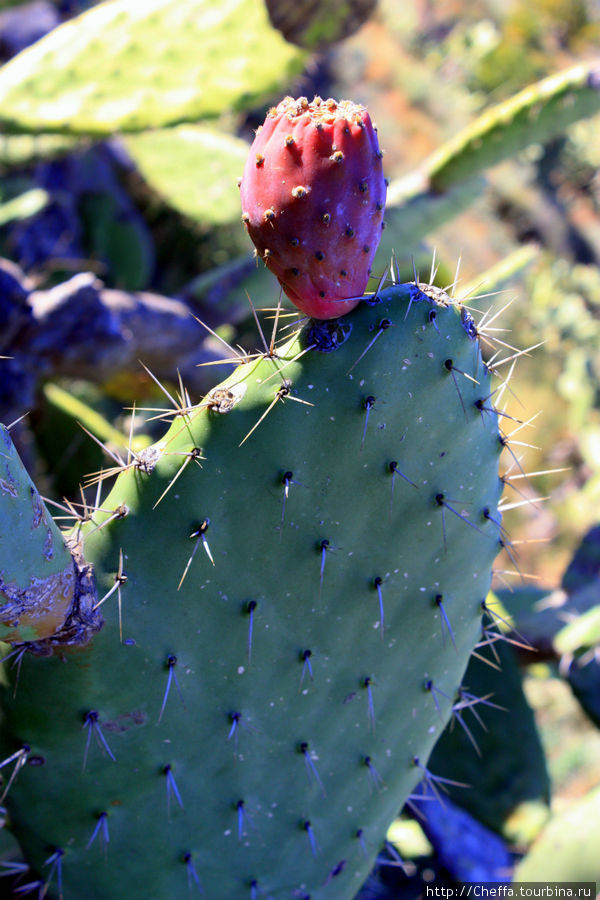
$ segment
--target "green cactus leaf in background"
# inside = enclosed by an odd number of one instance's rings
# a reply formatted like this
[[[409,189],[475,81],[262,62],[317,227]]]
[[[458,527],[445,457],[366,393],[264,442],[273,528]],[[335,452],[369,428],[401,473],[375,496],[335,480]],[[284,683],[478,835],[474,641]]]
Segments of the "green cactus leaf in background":
[[[220,225],[239,220],[239,192],[236,183],[243,170],[248,153],[247,142],[227,134],[196,125],[183,125],[177,127],[127,135],[124,139],[126,147],[149,186],[161,196],[165,202],[184,215],[204,225]]]
[[[118,130],[135,131],[185,121],[217,117],[227,111],[244,108],[272,94],[301,69],[306,54],[291,45],[270,25],[262,0],[173,0],[108,0],[64,23],[10,61],[0,71],[0,120],[5,131],[41,131],[102,136]]]
[[[181,898],[188,882],[211,900],[238,900],[256,895],[280,900],[309,894],[316,900],[349,900],[367,876],[390,823],[418,782],[433,783],[426,759],[448,718],[480,626],[498,543],[497,506],[502,487],[497,468],[502,449],[495,412],[484,408],[491,389],[470,316],[441,292],[410,283],[383,291],[378,303],[363,304],[345,320],[306,328],[285,345],[241,364],[192,411],[172,411],[173,423],[165,438],[131,460],[91,521],[80,528],[86,559],[95,565],[105,625],[92,642],[79,651],[23,660],[18,684],[2,689],[4,753],[31,753],[38,765],[22,766],[6,797],[10,823],[37,875],[48,880],[58,858],[65,899]]]
[[[101,260],[108,266],[115,284],[124,290],[131,291],[141,290],[149,281],[153,264],[152,254],[148,247],[145,233],[137,220],[124,215],[113,193],[98,191],[86,195],[81,199],[80,206],[81,214],[92,256]]]
[[[535,142],[542,143],[563,132],[567,127],[580,119],[600,112],[600,67],[596,61],[592,63],[582,63],[557,73],[529,86],[508,100],[488,109],[469,126],[439,148],[425,164],[433,191],[440,191],[463,179],[472,177],[483,169],[496,164]]]
[[[595,788],[586,797],[573,803],[570,807],[554,816],[534,843],[531,849],[516,869],[514,877],[516,881],[562,881],[595,882],[596,890],[600,890],[600,788]]]
[[[562,585],[565,591],[572,593],[596,581],[600,574],[600,525],[595,525],[585,535],[578,546],[563,576]]]
[[[583,63],[532,84],[508,100],[488,108],[469,125],[445,142],[413,172],[393,180],[389,187],[386,210],[387,229],[382,238],[377,257],[378,261],[388,258],[392,249],[403,248],[403,253],[414,252],[424,237],[472,205],[485,189],[484,170],[501,162],[535,143],[543,143],[560,134],[571,124],[600,111],[600,80],[597,63]]]
[[[556,635],[554,639],[554,645],[556,650],[560,655],[571,654],[577,651],[587,649],[596,645],[600,644],[600,605],[595,605],[564,626]],[[600,585],[598,582],[593,589],[594,596],[598,597]]]

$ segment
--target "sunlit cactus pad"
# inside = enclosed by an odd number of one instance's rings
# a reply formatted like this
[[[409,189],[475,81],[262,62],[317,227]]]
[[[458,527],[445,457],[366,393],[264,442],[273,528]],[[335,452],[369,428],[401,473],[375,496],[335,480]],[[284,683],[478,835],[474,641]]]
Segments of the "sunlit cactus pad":
[[[449,717],[471,651],[478,639],[493,560],[500,546],[498,461],[502,448],[489,378],[472,320],[444,294],[411,284],[392,287],[339,322],[307,328],[279,350],[242,363],[198,408],[176,416],[164,440],[130,464],[85,530],[85,556],[95,564],[106,624],[88,647],[60,656],[22,659],[19,683],[3,688],[4,752],[20,769],[6,797],[10,822],[35,872],[57,896],[59,875],[65,900],[127,898],[203,896],[215,900],[354,897],[369,872],[391,821],[419,782],[432,783],[427,756]]]
[[[178,0],[177,4],[169,0],[106,0],[65,23],[5,65],[0,74],[0,118],[6,129],[21,131],[56,131],[68,133],[109,134],[116,130],[133,131],[217,115],[268,95],[301,69],[304,53],[291,45],[270,25],[263,2],[254,0]]]

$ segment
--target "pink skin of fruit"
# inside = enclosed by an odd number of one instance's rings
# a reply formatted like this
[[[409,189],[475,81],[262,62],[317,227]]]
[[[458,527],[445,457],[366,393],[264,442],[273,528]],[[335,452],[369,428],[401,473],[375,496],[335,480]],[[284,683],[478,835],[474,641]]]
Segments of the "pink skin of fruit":
[[[359,303],[367,284],[373,259],[381,236],[386,187],[377,135],[366,109],[349,101],[295,99],[288,97],[268,113],[264,125],[258,129],[240,183],[242,219],[261,259],[276,276],[288,297],[306,315],[319,319],[336,318],[350,311]]]

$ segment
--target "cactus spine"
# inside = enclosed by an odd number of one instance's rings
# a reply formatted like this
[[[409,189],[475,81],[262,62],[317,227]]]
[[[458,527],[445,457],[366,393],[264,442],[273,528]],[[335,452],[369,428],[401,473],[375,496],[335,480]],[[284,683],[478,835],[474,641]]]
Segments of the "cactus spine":
[[[391,288],[344,320],[307,326],[286,345],[242,364],[195,409],[179,411],[164,439],[129,465],[82,534],[85,556],[95,567],[105,625],[87,646],[22,661],[19,682],[2,688],[4,755],[16,754],[19,769],[6,798],[12,827],[39,879],[56,892],[59,871],[64,898],[181,897],[186,889],[216,900],[261,897],[351,898],[372,865],[388,825],[418,783],[432,784],[426,761],[448,718],[472,648],[480,635],[481,612],[499,542],[498,514],[500,434],[473,322],[447,295],[412,283]]]

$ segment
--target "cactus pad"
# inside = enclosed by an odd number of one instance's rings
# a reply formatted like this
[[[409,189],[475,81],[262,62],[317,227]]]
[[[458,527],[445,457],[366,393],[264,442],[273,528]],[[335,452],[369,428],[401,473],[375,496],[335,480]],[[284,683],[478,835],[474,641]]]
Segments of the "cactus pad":
[[[116,130],[131,131],[221,115],[226,110],[243,108],[270,95],[301,69],[305,54],[291,45],[270,25],[263,0],[220,0],[217,8],[212,0],[145,0],[106,0],[57,28],[6,64],[0,73],[0,118],[6,131],[38,131],[106,135]]]
[[[314,898],[332,900],[354,897],[372,865],[388,826],[419,781],[433,782],[426,760],[446,722],[480,628],[481,614],[500,537],[497,523],[499,439],[497,419],[489,401],[491,389],[472,322],[446,295],[413,284],[393,287],[340,322],[311,325],[278,349],[242,363],[192,411],[179,412],[165,438],[121,474],[84,538],[85,555],[95,566],[106,625],[87,648],[22,662],[19,684],[3,688],[4,753],[20,764],[5,801],[12,827],[38,877],[56,890],[59,873],[65,900],[127,898],[202,896],[216,900]]]

